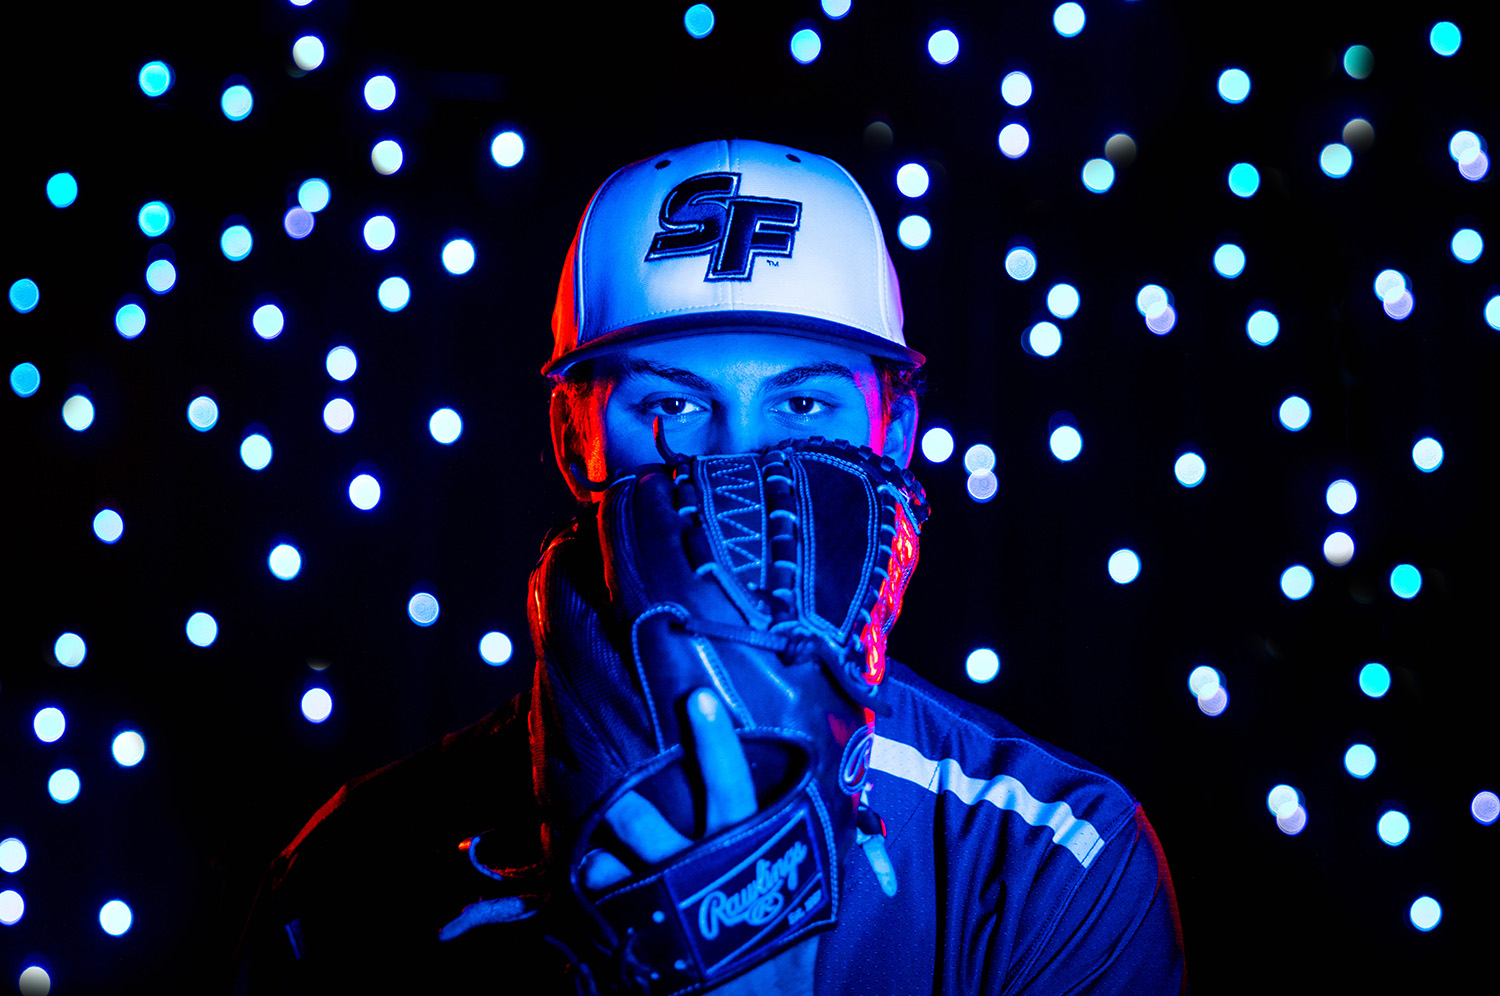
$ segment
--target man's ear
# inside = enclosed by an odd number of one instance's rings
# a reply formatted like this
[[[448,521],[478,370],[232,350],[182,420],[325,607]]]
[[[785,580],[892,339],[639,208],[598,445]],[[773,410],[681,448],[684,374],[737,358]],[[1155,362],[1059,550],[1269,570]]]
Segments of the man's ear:
[[[584,413],[575,411],[575,394],[563,385],[556,385],[551,395],[549,407],[550,428],[555,461],[565,481],[572,492],[580,501],[590,500],[595,495],[579,481],[578,475],[588,473],[587,449],[588,443],[584,426],[588,423]]]
[[[913,402],[897,406],[897,410],[893,412],[886,430],[883,454],[892,458],[903,468],[909,467],[914,454],[918,417],[917,407]]]

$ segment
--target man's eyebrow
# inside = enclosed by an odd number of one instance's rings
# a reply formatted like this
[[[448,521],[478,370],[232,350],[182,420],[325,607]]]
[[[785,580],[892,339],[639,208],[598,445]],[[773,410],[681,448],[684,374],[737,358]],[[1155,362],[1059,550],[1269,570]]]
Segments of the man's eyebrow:
[[[792,368],[768,379],[767,386],[773,389],[782,389],[798,385],[812,379],[823,377],[836,377],[855,383],[856,379],[851,369],[844,365],[827,361]]]
[[[712,391],[714,386],[710,381],[688,370],[667,366],[639,358],[627,358],[620,361],[619,380],[645,375],[654,376],[697,391],[708,392]]]

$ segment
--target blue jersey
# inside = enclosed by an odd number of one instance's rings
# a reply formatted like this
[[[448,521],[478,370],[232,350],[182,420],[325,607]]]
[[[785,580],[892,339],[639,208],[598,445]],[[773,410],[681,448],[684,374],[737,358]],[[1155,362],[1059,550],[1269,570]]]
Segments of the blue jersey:
[[[1160,846],[1138,804],[1120,785],[1092,766],[1030,737],[996,715],[940,691],[893,661],[886,677],[892,716],[879,719],[872,757],[870,802],[884,819],[899,892],[887,899],[859,853],[849,857],[837,928],[819,939],[817,988],[820,994],[962,994],[1185,993],[1180,932],[1171,881]],[[465,906],[494,892],[460,843],[483,833],[486,866],[506,865],[522,882],[541,853],[523,697],[416,755],[346,785],[321,810],[272,866],[242,943],[237,991],[267,993],[452,991],[516,978],[528,957],[543,961],[556,952],[508,924],[492,924],[445,943],[437,935]],[[542,981],[526,981],[525,992],[543,991]]]

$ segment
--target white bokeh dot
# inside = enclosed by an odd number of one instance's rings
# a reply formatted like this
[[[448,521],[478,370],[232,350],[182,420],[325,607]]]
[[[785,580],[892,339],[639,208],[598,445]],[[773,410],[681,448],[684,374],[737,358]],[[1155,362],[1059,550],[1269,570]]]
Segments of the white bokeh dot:
[[[300,709],[303,715],[310,723],[320,724],[326,721],[331,714],[333,707],[332,695],[326,690],[320,687],[314,687],[307,690],[300,699]]]
[[[445,445],[451,444],[459,438],[463,430],[463,422],[459,414],[451,408],[444,408],[436,410],[430,417],[428,425],[430,434],[438,442]]]
[[[1133,582],[1138,577],[1141,567],[1140,559],[1134,551],[1128,548],[1122,548],[1112,553],[1108,559],[1107,568],[1110,578],[1118,584],[1124,585]]]
[[[367,473],[362,473],[352,479],[348,488],[349,499],[356,508],[367,511],[374,508],[379,502],[381,497],[381,485],[375,477]]]
[[[493,667],[503,665],[511,659],[513,654],[513,643],[510,637],[503,632],[491,631],[482,637],[479,644],[479,652],[482,660]]]
[[[989,648],[978,648],[970,653],[966,659],[965,666],[966,673],[970,680],[980,684],[992,682],[1000,671],[1000,661],[995,651]]]

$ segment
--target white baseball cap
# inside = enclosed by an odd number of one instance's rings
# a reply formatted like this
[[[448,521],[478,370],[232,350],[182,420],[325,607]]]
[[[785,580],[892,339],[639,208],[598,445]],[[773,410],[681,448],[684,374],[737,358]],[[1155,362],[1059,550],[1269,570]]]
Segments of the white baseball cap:
[[[926,358],[905,345],[899,285],[877,215],[861,187],[842,166],[823,156],[763,142],[735,139],[706,142],[666,152],[622,168],[602,183],[585,210],[565,261],[552,320],[555,350],[541,372],[559,378],[574,364],[623,344],[716,332],[750,331],[780,333],[852,346],[870,354],[918,365]]]

